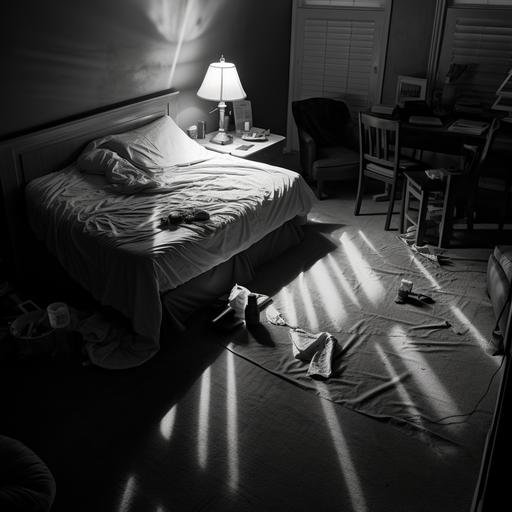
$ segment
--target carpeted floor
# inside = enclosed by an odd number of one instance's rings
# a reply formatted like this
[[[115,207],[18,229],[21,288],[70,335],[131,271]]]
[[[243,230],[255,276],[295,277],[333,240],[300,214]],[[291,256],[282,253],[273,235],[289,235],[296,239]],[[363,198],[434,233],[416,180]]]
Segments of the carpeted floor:
[[[323,330],[333,333],[338,343],[332,379],[324,382],[307,378],[305,365],[292,358],[288,327],[265,323],[257,336],[244,331],[215,331],[208,322],[213,311],[206,309],[194,319],[186,336],[180,337],[164,332],[161,353],[140,368],[111,372],[92,367],[30,362],[2,368],[3,433],[22,440],[44,459],[55,476],[58,488],[53,511],[137,512],[204,511],[288,511],[461,512],[469,509],[496,394],[500,360],[488,354],[487,339],[495,321],[485,292],[485,262],[490,250],[450,249],[441,267],[417,255],[397,239],[397,232],[383,232],[383,204],[364,201],[362,217],[352,216],[353,190],[349,188],[315,206],[302,244],[260,271],[248,288],[272,296],[274,306],[290,324],[312,332]],[[395,304],[396,289],[402,278],[412,279],[415,290],[434,297],[434,305]]]

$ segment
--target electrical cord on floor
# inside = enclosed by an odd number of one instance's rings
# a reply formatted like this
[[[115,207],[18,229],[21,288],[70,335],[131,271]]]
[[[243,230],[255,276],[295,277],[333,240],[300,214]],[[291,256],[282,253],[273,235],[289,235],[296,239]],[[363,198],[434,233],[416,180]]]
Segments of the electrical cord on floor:
[[[456,414],[445,416],[436,420],[431,420],[427,418],[421,417],[421,421],[428,421],[429,423],[441,425],[447,425],[445,426],[460,424],[464,423],[467,419],[477,411],[480,404],[484,399],[487,395],[489,391],[493,381],[503,365],[506,356],[503,356],[499,365],[492,375],[485,391],[476,403],[473,409],[466,413]],[[444,423],[445,420],[453,418],[460,418],[464,418],[464,420],[450,422]]]

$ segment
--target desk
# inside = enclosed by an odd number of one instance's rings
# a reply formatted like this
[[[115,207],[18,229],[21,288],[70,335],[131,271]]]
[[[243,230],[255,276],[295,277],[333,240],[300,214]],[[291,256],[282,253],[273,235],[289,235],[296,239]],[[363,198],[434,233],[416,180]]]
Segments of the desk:
[[[455,119],[449,119],[444,122],[442,126],[436,126],[412,124],[407,122],[402,122],[400,126],[401,147],[452,155],[463,155],[463,146],[467,145],[481,147],[485,144],[486,138],[486,133],[479,135],[472,135],[458,132],[450,131],[449,127]]]

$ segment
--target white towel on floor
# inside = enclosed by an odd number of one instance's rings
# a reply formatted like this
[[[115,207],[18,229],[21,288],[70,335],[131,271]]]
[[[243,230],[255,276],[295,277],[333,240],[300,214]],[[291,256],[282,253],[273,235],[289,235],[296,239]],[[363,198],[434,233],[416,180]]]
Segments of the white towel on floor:
[[[332,358],[336,340],[330,333],[324,332],[313,334],[300,329],[295,329],[290,331],[293,353],[295,358],[310,363],[307,374],[311,377],[329,378],[332,373]]]

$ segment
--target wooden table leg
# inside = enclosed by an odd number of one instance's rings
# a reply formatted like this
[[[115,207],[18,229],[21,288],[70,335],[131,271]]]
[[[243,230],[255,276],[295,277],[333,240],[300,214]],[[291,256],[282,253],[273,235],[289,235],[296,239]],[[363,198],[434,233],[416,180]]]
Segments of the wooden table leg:
[[[439,228],[439,234],[438,247],[442,248],[448,245],[452,232],[452,228],[454,204],[454,195],[452,180],[453,182],[455,177],[449,174],[446,179],[446,182],[444,194],[443,209],[442,216]]]

